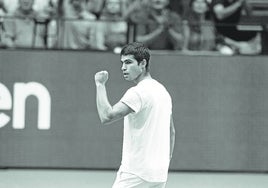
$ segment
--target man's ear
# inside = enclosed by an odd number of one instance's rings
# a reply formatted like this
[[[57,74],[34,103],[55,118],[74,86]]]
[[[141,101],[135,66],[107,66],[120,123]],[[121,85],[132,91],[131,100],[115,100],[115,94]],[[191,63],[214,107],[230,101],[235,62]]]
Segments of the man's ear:
[[[141,62],[141,65],[145,68],[146,68],[147,62],[144,58]]]

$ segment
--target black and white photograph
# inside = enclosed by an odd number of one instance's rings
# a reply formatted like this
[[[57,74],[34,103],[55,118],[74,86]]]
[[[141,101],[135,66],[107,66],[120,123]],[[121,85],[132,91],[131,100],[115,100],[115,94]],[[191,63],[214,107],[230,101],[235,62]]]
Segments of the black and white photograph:
[[[268,0],[0,0],[0,188],[268,188]]]

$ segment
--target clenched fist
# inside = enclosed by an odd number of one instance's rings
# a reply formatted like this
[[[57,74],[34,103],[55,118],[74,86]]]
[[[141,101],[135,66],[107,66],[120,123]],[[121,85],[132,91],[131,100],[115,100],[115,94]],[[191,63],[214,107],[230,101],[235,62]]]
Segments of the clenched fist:
[[[97,72],[95,75],[95,83],[98,84],[105,84],[107,81],[109,77],[109,75],[107,71],[99,71],[101,72]]]

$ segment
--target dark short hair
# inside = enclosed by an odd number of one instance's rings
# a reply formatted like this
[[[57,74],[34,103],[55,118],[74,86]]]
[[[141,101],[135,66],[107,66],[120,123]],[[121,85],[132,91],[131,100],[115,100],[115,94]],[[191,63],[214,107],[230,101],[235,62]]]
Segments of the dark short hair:
[[[148,69],[150,60],[150,52],[149,48],[146,47],[143,43],[139,42],[132,42],[134,43],[130,43],[124,46],[123,47],[121,51],[121,56],[126,55],[133,55],[134,57],[138,62],[139,63],[145,59],[147,63],[146,64],[146,69]]]

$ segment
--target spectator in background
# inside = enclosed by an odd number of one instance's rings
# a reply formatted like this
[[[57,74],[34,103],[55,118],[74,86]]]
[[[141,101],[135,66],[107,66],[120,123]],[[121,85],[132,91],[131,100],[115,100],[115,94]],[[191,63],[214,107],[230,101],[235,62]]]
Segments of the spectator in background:
[[[136,37],[136,41],[145,43],[150,49],[155,50],[181,50],[183,45],[182,23],[181,18],[178,14],[168,9],[169,0],[150,0],[148,7],[141,8],[140,10],[134,11],[130,14],[129,18],[132,22],[136,24],[137,33]]]
[[[44,17],[52,18],[58,16],[58,6],[59,0],[49,0],[40,10],[39,8],[39,12],[44,15]]]
[[[6,7],[8,13],[14,13],[18,7],[19,5],[19,0],[1,0],[5,3]],[[47,5],[49,1],[58,1],[56,0],[34,0],[33,9],[37,12],[39,12],[43,10],[46,5],[47,7]]]
[[[189,7],[190,7],[188,13],[186,17],[186,23],[184,24],[185,42],[185,50],[202,51],[210,51],[215,49],[215,40],[214,25],[209,19],[207,15],[209,9],[209,5],[206,0],[190,0]]]
[[[3,27],[4,16],[6,15],[7,11],[6,6],[5,8],[5,4],[3,0],[0,0],[0,47],[3,47],[4,46],[3,42],[4,26]]]
[[[5,16],[5,15],[7,12],[6,6],[4,1],[2,0],[0,0],[0,17]]]
[[[96,15],[88,11],[88,5],[87,7],[88,0],[68,0],[67,4],[65,4],[65,11],[64,16],[65,20],[63,26],[61,34],[63,35],[63,43],[62,47],[66,49],[86,49],[103,50],[106,48],[99,42],[100,34],[100,24],[95,20],[97,19]]]
[[[185,8],[184,9],[184,4],[187,4],[188,7],[188,0],[187,1],[183,0],[170,0],[170,4],[169,6],[171,10],[176,12],[178,14],[182,16],[184,12]]]
[[[100,16],[100,20],[102,24],[102,30],[101,32],[103,33],[101,41],[103,45],[107,47],[107,50],[119,51],[122,46],[126,44],[127,23],[126,22],[123,18],[122,13],[122,7],[121,0],[106,0],[104,6],[104,8],[101,15]]]
[[[217,40],[219,51],[223,53],[232,54],[236,52],[242,54],[257,54],[261,52],[260,35],[255,31],[242,31],[237,28],[238,23],[239,24],[243,9],[249,16],[250,10],[248,4],[245,0],[212,0],[211,7],[211,11],[214,19],[217,32],[219,39]]]
[[[4,4],[8,14],[10,14],[14,13],[14,12],[18,7],[18,0],[1,0]]]
[[[140,11],[141,9],[145,9],[149,7],[150,1],[151,0],[122,0],[122,12],[123,16],[127,21],[131,16],[132,13],[136,11]]]
[[[87,10],[96,15],[96,16],[98,20],[100,16],[103,8],[104,6],[105,0],[88,0],[86,5],[87,9]]]
[[[59,0],[49,0],[45,6],[40,11],[43,16],[44,17],[48,19],[47,26],[47,31],[46,44],[48,48],[55,48],[57,47],[58,37],[58,19],[60,15],[58,11],[59,9]]]
[[[39,18],[39,16],[37,12],[33,10],[33,8],[34,0],[19,0],[19,5],[15,12],[10,16],[14,16],[14,18],[9,18],[5,20],[4,25],[5,31],[4,42],[7,47],[18,47],[29,48],[31,47],[42,48],[45,46],[44,41],[45,33],[45,29],[44,25],[37,25],[36,22]]]

